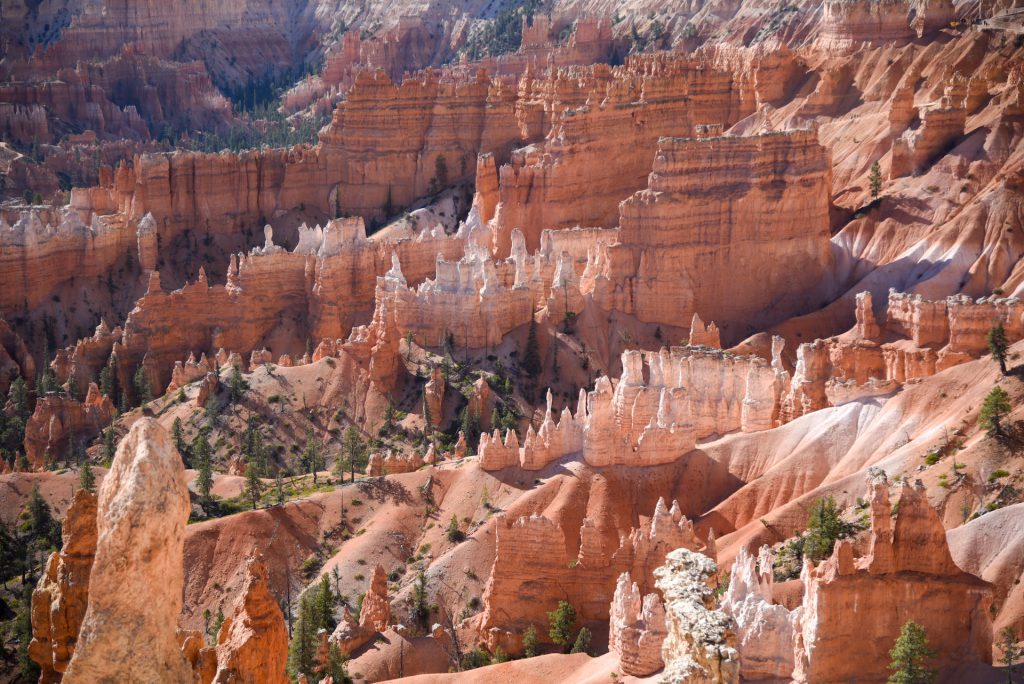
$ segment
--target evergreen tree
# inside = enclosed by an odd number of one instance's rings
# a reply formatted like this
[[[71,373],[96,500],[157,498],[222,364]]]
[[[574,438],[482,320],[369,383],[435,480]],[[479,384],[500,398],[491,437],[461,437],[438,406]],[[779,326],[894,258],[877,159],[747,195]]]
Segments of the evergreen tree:
[[[453,514],[446,531],[446,536],[449,542],[458,543],[465,540],[465,534],[460,530],[457,516]]]
[[[152,401],[153,397],[149,379],[144,366],[139,366],[133,377],[133,382],[136,400],[138,405],[145,405]]]
[[[315,438],[311,429],[307,431],[307,438],[305,447],[302,457],[302,462],[306,470],[312,474],[314,485],[318,482],[318,471],[323,468],[322,444]]]
[[[31,610],[31,599],[33,588],[31,584],[26,584],[22,587],[21,598],[19,604],[14,627],[14,632],[18,642],[17,654],[18,658],[18,670],[21,676],[21,680],[27,682],[38,681],[40,674],[39,666],[28,656],[29,645],[32,639]]]
[[[325,573],[321,578],[318,586],[313,589],[313,617],[316,630],[324,630],[331,632],[336,626],[333,611],[336,602],[336,598],[331,588],[329,578]]]
[[[348,675],[346,664],[347,659],[341,650],[337,642],[331,641],[328,646],[327,660],[324,669],[321,673],[324,677],[330,677],[335,684],[353,684],[353,679]]]
[[[277,504],[280,505],[285,502],[285,495],[282,475],[280,469],[278,469],[275,476],[275,493]]]
[[[839,514],[839,509],[835,501],[830,495],[816,500],[812,505],[809,515],[803,549],[804,555],[816,563],[831,554],[836,540],[843,536],[844,526]]]
[[[979,426],[987,430],[990,435],[1004,435],[1002,420],[1011,410],[1008,393],[997,384],[989,393],[984,400],[979,415],[978,422]]]
[[[993,359],[999,363],[1000,368],[1002,375],[1007,375],[1008,371],[1006,362],[1009,343],[1003,326],[1002,321],[997,321],[990,329],[987,336],[987,343]]]
[[[229,395],[232,402],[238,402],[249,388],[248,384],[243,377],[239,367],[233,365],[229,382]]]
[[[108,361],[108,364],[100,371],[100,389],[101,393],[107,396],[113,401],[119,397],[118,366],[117,356],[112,354]]]
[[[264,489],[264,485],[259,476],[254,465],[250,463],[246,467],[245,473],[246,481],[245,490],[247,495],[251,502],[253,511],[257,508]]]
[[[188,446],[184,439],[182,423],[180,417],[176,417],[172,425],[172,440],[175,447],[179,453],[187,468],[189,464],[188,457]]]
[[[897,639],[893,648],[890,652],[891,662],[889,668],[894,673],[887,679],[888,684],[928,684],[934,681],[936,673],[925,666],[926,661],[934,657],[937,653],[928,647],[927,636],[922,626],[911,620],[902,626],[900,635]]]
[[[433,428],[433,417],[431,411],[429,402],[427,398],[426,388],[424,386],[422,402],[423,400],[423,415],[425,426],[423,431],[429,435]]]
[[[569,647],[572,629],[576,621],[576,612],[572,605],[566,601],[562,600],[554,611],[548,612],[549,626],[549,636],[553,643],[565,649]]]
[[[80,467],[80,473],[79,484],[82,489],[89,492],[95,492],[95,476],[88,460],[85,460]]]
[[[366,453],[366,447],[359,433],[358,429],[354,426],[349,426],[346,430],[343,437],[343,451],[347,460],[351,475],[351,482],[355,481],[356,470],[365,467]]]
[[[60,523],[54,520],[52,513],[48,505],[41,495],[38,483],[34,483],[21,515],[21,532],[29,537],[39,548],[47,549],[61,546]]]
[[[80,394],[76,378],[74,373],[70,373],[67,382],[67,393],[69,398],[75,400],[80,400]]]
[[[291,675],[295,677],[299,674],[303,674],[308,677],[313,675],[317,645],[317,639],[312,592],[305,592],[300,601],[299,613],[294,625],[289,652],[288,668]]]
[[[870,168],[869,179],[870,188],[872,199],[877,199],[880,194],[882,185],[881,167],[878,161],[875,161]]]
[[[410,618],[421,633],[426,633],[430,627],[429,622],[430,613],[427,592],[427,583],[424,571],[420,570],[417,575],[417,579],[413,586],[413,595],[412,606],[410,612]]]
[[[205,429],[199,432],[193,440],[191,448],[197,471],[196,486],[202,502],[206,503],[210,502],[213,483],[212,456],[212,450],[207,439],[207,434]]]
[[[591,633],[586,627],[582,627],[579,632],[571,650],[570,653],[586,653],[589,649],[591,638]]]
[[[1012,626],[1006,626],[1000,633],[1002,650],[1003,654],[1000,661],[1006,669],[1007,684],[1013,684],[1013,675],[1016,665],[1024,655],[1024,648],[1020,647],[1017,643],[1016,635]]]
[[[112,462],[116,454],[116,447],[115,434],[113,425],[107,427],[103,433],[103,438],[101,455],[104,463],[108,465]]]
[[[524,657],[529,658],[537,655],[538,638],[536,628],[531,624],[523,635]]]
[[[536,377],[541,372],[541,364],[538,345],[536,324],[533,318],[531,317],[526,346],[522,358],[522,368],[530,377]]]

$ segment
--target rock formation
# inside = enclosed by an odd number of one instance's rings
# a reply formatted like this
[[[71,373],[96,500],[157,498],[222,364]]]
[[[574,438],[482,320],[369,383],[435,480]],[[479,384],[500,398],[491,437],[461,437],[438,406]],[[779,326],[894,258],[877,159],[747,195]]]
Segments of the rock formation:
[[[788,679],[792,675],[794,650],[793,617],[787,607],[774,603],[774,555],[764,546],[755,558],[743,548],[736,557],[729,576],[729,584],[721,600],[721,610],[735,621],[736,647],[740,657],[740,674],[744,681]]]
[[[931,647],[937,650],[936,667],[991,661],[992,634],[990,608],[992,591],[989,584],[961,570],[952,561],[941,522],[916,484],[901,483],[898,494],[898,512],[892,524],[888,487],[883,473],[868,474],[872,524],[871,548],[867,556],[855,561],[849,541],[838,542],[832,556],[816,568],[806,565],[801,577],[804,585],[804,603],[795,621],[794,681],[802,682],[863,680],[880,680],[888,675],[885,655],[851,660],[847,653],[874,654],[892,647],[905,621],[912,619],[925,629]],[[874,616],[870,623],[848,619],[855,612]]]
[[[664,608],[659,595],[655,593],[642,596],[636,584],[631,581],[629,573],[623,573],[618,579],[609,615],[609,650],[618,653],[620,668],[626,674],[641,677],[650,675],[662,669],[664,665],[661,654],[661,649],[666,633]]]
[[[234,611],[226,617],[218,635],[216,648],[217,668],[213,681],[219,684],[234,682],[245,684],[255,684],[259,682],[282,684],[287,681],[285,670],[288,654],[288,637],[283,614],[274,596],[270,593],[266,565],[256,559],[249,559],[246,568],[246,578]]]
[[[800,130],[759,136],[694,139],[660,138],[647,189],[639,191],[620,205],[619,242],[600,254],[593,300],[604,310],[632,314],[643,322],[666,324],[691,320],[696,312],[715,320],[727,337],[741,338],[804,308],[815,295],[830,264],[828,206],[831,183],[829,153],[818,142],[816,132]],[[785,261],[791,269],[783,279],[771,269],[760,275],[754,266],[767,258]]]
[[[638,592],[653,590],[653,572],[671,550],[682,547],[696,550],[705,548],[694,533],[692,523],[683,516],[675,503],[670,510],[660,498],[651,518],[620,537],[610,533],[608,520],[597,514],[584,518],[577,535],[569,535],[553,518],[536,514],[512,520],[503,515],[497,525],[495,562],[483,594],[485,609],[480,622],[480,632],[486,634],[493,628],[500,632],[523,631],[531,624],[543,624],[548,610],[562,597],[573,604],[581,621],[606,620],[620,576],[626,572],[635,580]],[[636,615],[628,612],[625,603],[618,602],[624,624],[635,622]],[[550,592],[557,586],[557,597]]]
[[[381,566],[377,565],[370,580],[370,584],[363,601],[359,619],[360,627],[377,632],[381,632],[385,630],[390,622],[390,603],[388,598],[387,575]]]
[[[181,562],[185,528],[190,508],[182,461],[165,430],[153,419],[139,419],[119,445],[115,459],[100,488],[97,515],[98,542],[89,583],[89,599],[75,651],[64,675],[65,683],[117,680],[123,678],[148,681],[191,682],[192,674],[179,649],[175,629],[182,602],[183,572]]]
[[[718,571],[715,562],[703,555],[683,548],[669,553],[663,566],[655,570],[656,585],[664,597],[666,633],[662,648],[662,658],[665,664],[665,671],[661,678],[665,682],[691,682],[703,684],[726,684],[739,682],[740,668],[740,656],[736,649],[735,625],[732,619],[714,607],[716,599],[706,580]]]
[[[62,529],[63,545],[60,551],[51,554],[43,574],[32,596],[32,640],[29,646],[29,656],[41,667],[40,682],[59,682],[75,651],[75,647],[87,607],[91,572],[97,545],[97,495],[84,490],[78,490],[65,518]]]

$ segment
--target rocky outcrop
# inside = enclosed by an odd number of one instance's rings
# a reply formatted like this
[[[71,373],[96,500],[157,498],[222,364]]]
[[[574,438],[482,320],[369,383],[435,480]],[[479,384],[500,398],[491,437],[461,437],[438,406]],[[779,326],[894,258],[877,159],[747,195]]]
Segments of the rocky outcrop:
[[[598,379],[592,392],[581,392],[575,414],[564,408],[556,424],[550,404],[538,431],[529,426],[521,447],[515,431],[507,431],[503,441],[497,432],[481,437],[479,450],[482,469],[493,470],[514,466],[536,471],[565,456],[576,455],[592,466],[625,465],[654,465],[672,462],[693,448],[698,438],[740,430],[750,432],[768,429],[778,424],[782,400],[788,378],[778,359],[770,365],[759,357],[734,356],[721,351],[698,347],[679,347],[653,352],[626,351],[621,355],[622,375],[614,385],[606,376]]]
[[[584,518],[577,535],[548,516],[536,514],[514,518],[503,515],[497,523],[495,561],[483,595],[484,611],[480,619],[480,633],[494,639],[492,631],[509,636],[522,632],[531,624],[544,624],[548,610],[563,598],[574,606],[581,621],[607,620],[619,577],[628,572],[639,593],[654,590],[652,573],[670,551],[681,547],[707,550],[694,533],[692,523],[684,517],[675,503],[670,509],[660,498],[651,517],[621,536],[609,533],[608,522],[597,510]],[[507,645],[515,640],[498,639]]]
[[[62,526],[63,545],[60,551],[51,554],[38,584],[32,595],[32,638],[28,651],[31,658],[41,668],[40,683],[59,682],[73,655],[87,607],[91,572],[97,545],[97,496],[91,492],[79,490],[68,510]]]
[[[285,671],[288,654],[288,637],[283,614],[268,585],[268,573],[266,565],[257,559],[249,559],[246,568],[246,579],[240,590],[240,596],[233,612],[225,618],[217,638],[216,655],[218,665],[213,681],[217,684],[236,682],[243,684],[254,684],[265,682],[272,684],[283,684],[288,681]]]
[[[110,398],[101,394],[95,384],[90,383],[85,400],[79,401],[62,394],[52,393],[38,399],[35,409],[25,428],[25,453],[30,463],[35,467],[41,467],[48,463],[68,459],[73,449],[89,443],[104,428],[109,425],[115,413],[115,408]]]
[[[954,141],[963,135],[968,112],[965,106],[964,92],[958,92],[954,86],[950,86],[940,100],[932,106],[925,107],[918,111],[921,121],[920,127],[915,130],[908,130],[893,142],[890,178],[895,178],[922,171],[939,155],[945,152]]]
[[[718,571],[715,562],[704,555],[682,548],[669,553],[663,566],[655,570],[656,586],[663,594],[667,633],[662,646],[662,657],[666,668],[660,680],[667,682],[684,682],[698,684],[737,684],[740,680],[740,656],[736,649],[735,626],[733,620],[720,610],[715,609],[716,597],[706,581]]]
[[[388,595],[387,576],[382,566],[376,565],[369,586],[364,598],[359,618],[359,624],[361,628],[371,630],[375,632],[383,632],[390,622],[391,609]]]
[[[191,507],[181,458],[174,448],[166,431],[152,418],[139,419],[119,445],[115,459],[100,488],[97,516],[98,541],[89,583],[89,599],[75,651],[65,674],[64,682],[92,682],[125,678],[142,681],[191,682],[192,674],[179,648],[175,630],[182,600],[183,578],[182,557],[185,527]]]
[[[654,593],[643,596],[635,583],[631,581],[629,573],[623,573],[618,579],[610,610],[609,623],[609,650],[618,654],[620,668],[624,674],[642,677],[655,673],[664,666],[661,654],[662,644],[666,635],[664,607],[658,594]]]
[[[756,558],[744,549],[736,556],[729,577],[729,584],[721,600],[720,609],[735,621],[736,647],[740,657],[740,674],[744,681],[751,681],[788,679],[793,672],[794,644],[793,614],[786,607],[774,603],[774,576],[773,567],[774,555],[768,547],[763,547]]]
[[[660,138],[647,188],[629,197],[620,205],[619,242],[598,253],[590,267],[598,274],[593,291],[594,302],[604,310],[630,314],[647,323],[670,324],[691,320],[696,312],[717,322],[725,338],[740,339],[800,311],[821,296],[820,285],[832,262],[829,240],[830,153],[818,143],[816,131],[802,130],[745,137],[730,136],[702,139]],[[785,273],[766,265],[785,261]]]
[[[537,83],[537,96],[520,107],[520,125],[529,129],[528,140],[546,134],[545,142],[514,151],[508,164],[499,167],[499,200],[492,226],[494,251],[501,258],[509,253],[512,229],[522,229],[529,249],[536,249],[543,229],[582,226],[613,227],[619,220],[618,202],[643,187],[660,136],[692,136],[696,125],[711,122],[729,125],[752,112],[753,103],[743,102],[740,94],[747,74],[736,78],[705,60],[684,56],[657,54],[635,56],[625,66],[610,68],[604,65],[561,70],[547,83]]]
[[[801,682],[836,681],[879,681],[888,676],[886,657],[876,657],[851,660],[844,653],[876,653],[894,643],[904,622],[913,619],[925,629],[930,644],[938,654],[932,664],[938,668],[992,661],[991,585],[957,567],[951,558],[943,526],[919,485],[900,483],[898,494],[898,512],[893,525],[888,486],[883,472],[868,473],[872,531],[869,554],[855,561],[849,541],[838,542],[832,556],[816,568],[806,564],[801,577],[804,587],[803,605],[795,619],[794,681]],[[872,615],[871,621],[850,620],[853,614]]]

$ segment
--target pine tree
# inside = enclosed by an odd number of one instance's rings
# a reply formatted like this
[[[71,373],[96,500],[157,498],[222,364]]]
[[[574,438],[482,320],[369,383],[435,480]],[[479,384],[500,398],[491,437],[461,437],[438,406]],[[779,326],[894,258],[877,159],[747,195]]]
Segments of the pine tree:
[[[336,623],[333,613],[336,598],[331,588],[328,575],[325,574],[321,576],[320,582],[317,587],[313,589],[314,594],[313,601],[313,617],[316,630],[324,630],[331,632],[336,627]]]
[[[900,635],[890,653],[892,660],[889,668],[893,673],[888,680],[888,684],[928,684],[934,680],[936,673],[925,667],[926,661],[934,657],[937,653],[928,647],[927,636],[922,626],[911,620],[902,626]]]
[[[310,677],[313,673],[317,642],[312,592],[306,592],[301,598],[298,617],[294,625],[289,652],[288,670],[294,676],[303,674]]]
[[[465,534],[460,530],[457,516],[453,514],[446,531],[446,536],[449,542],[458,543],[465,540]]]
[[[1012,409],[1007,392],[997,385],[989,393],[984,400],[979,415],[978,422],[979,426],[987,430],[990,435],[1004,435],[1002,420]]]
[[[302,457],[302,462],[305,468],[312,474],[314,485],[318,482],[318,472],[323,466],[322,446],[319,441],[314,436],[312,430],[308,430],[306,444]]]
[[[212,450],[207,439],[205,430],[201,430],[193,440],[191,449],[197,470],[196,486],[202,502],[206,503],[210,502],[213,483],[212,458]]]
[[[430,404],[427,397],[426,389],[424,386],[422,402],[423,400],[423,415],[425,426],[424,431],[427,435],[432,431],[433,425],[433,418],[430,407]]]
[[[136,400],[138,405],[145,405],[152,401],[153,399],[149,378],[144,366],[139,366],[133,377],[133,382]]]
[[[591,638],[591,633],[586,627],[582,627],[579,632],[571,650],[570,653],[586,653],[589,649]]]
[[[89,492],[95,492],[95,476],[88,460],[85,460],[80,467],[80,473],[79,484],[82,489]]]
[[[182,423],[180,417],[176,417],[172,425],[172,440],[175,447],[179,453],[184,464],[188,467],[189,463],[188,458],[188,446],[184,439]]]
[[[426,633],[429,628],[429,621],[430,613],[427,592],[427,582],[424,571],[420,570],[417,575],[417,579],[413,586],[413,597],[412,606],[410,612],[410,618],[417,627],[421,633]]]
[[[113,401],[119,397],[118,366],[117,356],[112,354],[108,361],[108,364],[100,371],[100,389],[101,393],[107,396]]]
[[[285,496],[283,481],[280,469],[278,469],[275,476],[275,492],[277,504],[280,505],[284,503],[286,497]]]
[[[830,495],[816,500],[812,505],[808,518],[807,531],[804,541],[804,555],[816,563],[831,554],[836,540],[842,535],[844,527],[843,522],[839,515],[839,509],[835,501]]]
[[[1002,321],[997,321],[990,329],[987,336],[987,343],[993,359],[999,363],[1000,369],[1002,374],[1007,375],[1008,371],[1006,362],[1009,343],[1003,325]]]
[[[347,659],[336,642],[330,641],[328,646],[327,661],[321,674],[325,677],[330,677],[334,684],[352,684],[353,680],[348,674],[346,664]]]
[[[104,430],[101,455],[102,455],[103,463],[109,465],[113,460],[116,454],[116,444],[114,427],[112,425]]]
[[[38,483],[34,483],[21,515],[21,532],[27,535],[35,542],[39,544],[44,548],[52,548],[60,545],[60,524],[55,521],[48,505],[41,495]]]
[[[541,372],[541,364],[537,336],[537,332],[535,320],[531,317],[526,346],[522,359],[522,368],[530,377],[536,377]]]
[[[70,373],[67,382],[67,393],[69,398],[75,400],[80,400],[80,395],[76,377],[75,377],[74,373]]]
[[[882,182],[881,169],[879,162],[875,161],[870,168],[869,179],[870,188],[872,199],[877,199],[881,191]]]
[[[254,465],[250,463],[246,467],[245,474],[246,480],[245,491],[251,502],[253,511],[257,508],[264,489],[264,485],[259,476]]]
[[[238,402],[249,388],[248,384],[244,379],[238,366],[233,366],[229,382],[229,394],[232,402]]]
[[[529,658],[533,657],[537,655],[538,638],[536,628],[531,624],[525,632],[523,637],[524,657]]]
[[[564,649],[569,647],[572,629],[576,621],[576,612],[572,605],[566,601],[561,600],[556,609],[548,613],[549,625],[549,636],[553,642]]]
[[[1002,650],[1003,654],[1000,661],[1006,669],[1007,680],[1007,684],[1013,684],[1013,675],[1015,666],[1024,655],[1024,648],[1017,645],[1016,635],[1012,626],[1006,626],[1000,633]]]
[[[343,442],[343,449],[351,474],[351,482],[355,481],[356,470],[365,466],[366,448],[357,428],[354,426],[349,426],[344,433]]]

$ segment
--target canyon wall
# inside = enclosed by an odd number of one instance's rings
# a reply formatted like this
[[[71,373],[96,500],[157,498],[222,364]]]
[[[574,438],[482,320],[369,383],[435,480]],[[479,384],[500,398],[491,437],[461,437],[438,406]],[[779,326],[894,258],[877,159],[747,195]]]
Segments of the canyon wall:
[[[627,312],[644,322],[674,324],[690,320],[696,312],[717,322],[724,338],[740,339],[771,323],[806,309],[824,295],[823,281],[832,261],[829,237],[830,158],[814,131],[793,131],[785,133],[691,140],[661,138],[647,188],[620,204],[619,242],[602,255],[593,299],[603,310]],[[785,269],[769,268],[769,264],[786,263]]]

